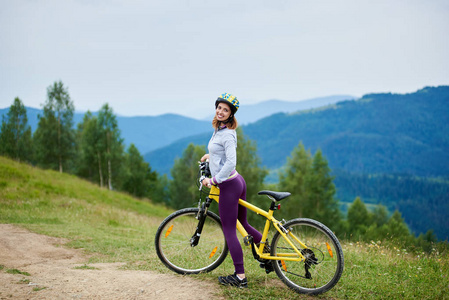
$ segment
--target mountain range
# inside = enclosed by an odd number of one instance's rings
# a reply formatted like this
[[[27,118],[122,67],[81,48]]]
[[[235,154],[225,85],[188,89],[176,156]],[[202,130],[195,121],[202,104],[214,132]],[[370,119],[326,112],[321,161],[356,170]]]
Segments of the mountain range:
[[[139,116],[129,117],[116,115],[118,125],[121,131],[121,136],[124,140],[125,145],[129,146],[132,142],[143,155],[144,154],[171,144],[183,138],[201,133],[210,132],[211,126],[212,116],[206,120],[200,120],[175,114],[165,114],[157,116]],[[302,109],[319,107],[325,104],[330,104],[335,103],[344,99],[352,99],[355,97],[342,95],[333,96],[310,99],[293,102],[278,100],[270,100],[261,102],[257,104],[245,105],[241,106],[238,119],[241,124],[253,122],[261,119],[276,112],[292,112]],[[43,110],[26,106],[28,122],[33,132],[35,131],[38,125],[38,116],[43,114]],[[74,126],[83,120],[85,112],[75,112],[73,118]],[[0,116],[8,114],[9,107],[0,109]],[[95,115],[99,112],[92,112]]]
[[[352,100],[356,98],[349,95],[333,95],[335,96],[322,97],[299,101],[268,100],[255,104],[247,104],[242,103],[240,108],[236,116],[238,116],[238,121],[240,125],[246,125],[252,123],[269,116],[278,113],[289,113],[304,110],[320,107],[336,103],[345,100]],[[211,120],[214,118],[211,114],[207,120]]]
[[[132,117],[116,116],[117,122],[124,142],[128,147],[132,142],[138,148],[141,153],[145,153],[163,147],[191,134],[197,134],[209,130],[211,122],[193,119],[174,114],[166,114],[157,116],[140,116]],[[28,122],[33,132],[37,129],[39,119],[38,116],[44,114],[41,109],[26,107]],[[73,118],[75,128],[78,123],[82,122],[85,113],[75,112]],[[7,115],[9,108],[0,109],[0,115]],[[99,113],[94,111],[93,116]]]
[[[294,148],[301,142],[314,153],[319,148],[328,160],[331,168],[356,173],[377,173],[404,174],[428,177],[449,176],[449,85],[439,87],[428,87],[411,94],[368,94],[357,100],[349,100],[318,108],[290,113],[278,113],[242,127],[244,134],[250,139],[256,142],[263,165],[270,169],[277,169],[283,166]],[[168,173],[175,158],[181,156],[182,152],[189,143],[207,145],[212,129],[207,132],[181,139],[167,146],[145,154],[145,158],[159,172]]]
[[[277,182],[277,171],[284,166],[293,149],[301,142],[313,154],[320,148],[333,172],[337,192],[343,211],[358,197],[370,206],[380,204],[385,205],[389,211],[399,210],[410,228],[415,234],[426,233],[430,228],[442,241],[449,238],[449,86],[427,87],[411,94],[368,94],[356,100],[344,101],[318,108],[290,113],[277,113],[250,124],[242,126],[243,132],[248,138],[256,142],[259,156],[263,165],[271,171],[270,182]],[[175,158],[180,156],[188,144],[207,145],[211,135],[210,131],[181,139],[165,147],[147,153],[144,157],[157,172],[169,174]]]
[[[243,105],[237,115],[244,134],[256,143],[262,164],[270,170],[269,181],[276,182],[278,170],[283,167],[292,151],[300,142],[313,153],[320,149],[333,172],[337,189],[337,196],[344,209],[358,196],[369,205],[384,204],[391,211],[398,209],[413,232],[422,233],[432,228],[439,239],[449,239],[449,86],[425,87],[410,94],[394,94],[388,93],[368,94],[358,99],[344,96],[331,97],[323,102],[317,101],[305,110],[296,110],[301,103],[292,104],[284,101],[268,101],[255,105]],[[197,120],[177,115],[169,114],[155,117],[116,117],[126,145],[134,143],[150,164],[151,168],[161,174],[169,174],[175,159],[180,156],[189,143],[206,146],[212,133],[211,120]],[[27,113],[30,125],[35,130],[41,110],[27,107]],[[82,120],[84,113],[75,113],[74,120],[75,124]],[[0,115],[7,113],[8,109],[0,109]],[[245,116],[252,113],[258,117]]]

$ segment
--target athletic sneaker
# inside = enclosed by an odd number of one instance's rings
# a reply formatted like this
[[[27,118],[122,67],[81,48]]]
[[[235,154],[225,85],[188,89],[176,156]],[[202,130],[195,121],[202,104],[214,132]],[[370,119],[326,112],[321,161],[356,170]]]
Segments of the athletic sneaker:
[[[219,283],[223,284],[221,285],[225,285],[234,286],[240,288],[247,288],[247,278],[241,279],[234,273],[233,275],[225,276],[219,276],[218,279]]]

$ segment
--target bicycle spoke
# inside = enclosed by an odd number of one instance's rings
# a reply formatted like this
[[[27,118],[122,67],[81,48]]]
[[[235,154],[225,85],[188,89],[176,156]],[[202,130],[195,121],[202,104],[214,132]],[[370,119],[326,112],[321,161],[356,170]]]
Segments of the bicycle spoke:
[[[301,293],[316,294],[322,293],[333,287],[339,279],[343,270],[343,256],[340,244],[332,232],[319,222],[308,219],[296,219],[287,223],[284,227],[290,231],[290,235],[294,235],[292,242],[303,255],[305,260],[301,262],[282,260],[280,265],[274,263],[274,267],[277,274],[289,287]],[[272,255],[279,255],[291,257],[299,256],[294,250],[280,234],[274,234],[272,245]],[[305,244],[306,248],[300,246]]]
[[[208,214],[201,235],[197,244],[192,247],[191,240],[195,233],[198,223],[196,216],[199,209],[184,209],[173,214],[166,219],[161,225],[157,232],[155,244],[158,255],[161,260],[167,267],[176,272],[183,274],[191,274],[210,271],[216,268],[223,261],[227,254],[227,247],[219,218],[211,213]]]

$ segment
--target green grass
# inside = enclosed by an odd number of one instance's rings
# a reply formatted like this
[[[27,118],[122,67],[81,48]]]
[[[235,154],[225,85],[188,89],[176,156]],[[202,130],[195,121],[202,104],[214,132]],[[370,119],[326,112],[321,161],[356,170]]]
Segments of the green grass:
[[[82,249],[91,256],[84,266],[97,262],[126,262],[125,269],[142,270],[150,270],[162,273],[172,273],[160,263],[154,249],[154,236],[159,224],[172,211],[162,206],[153,204],[147,200],[138,200],[125,194],[106,190],[73,176],[52,171],[44,171],[0,157],[0,223],[14,224],[42,234],[69,239],[67,246]],[[245,267],[249,282],[249,289],[245,290],[223,287],[218,287],[221,295],[228,299],[399,299],[449,299],[449,254],[435,251],[430,256],[419,253],[408,253],[404,250],[378,242],[369,244],[344,242],[345,268],[341,281],[330,291],[317,297],[302,296],[290,290],[272,273],[266,275],[253,258],[249,249],[245,248]],[[229,255],[227,261],[211,273],[192,276],[200,280],[217,282],[217,276],[230,274],[234,269]],[[0,266],[2,272],[8,266]]]
[[[30,275],[28,272],[24,272],[17,269],[9,269],[5,272],[11,274],[19,274],[27,276],[31,276]]]
[[[19,280],[18,284],[30,284],[31,281],[28,279],[24,278],[20,280]]]
[[[99,268],[93,267],[85,264],[81,266],[77,266],[73,268],[75,269],[82,269],[95,270],[99,270]]]

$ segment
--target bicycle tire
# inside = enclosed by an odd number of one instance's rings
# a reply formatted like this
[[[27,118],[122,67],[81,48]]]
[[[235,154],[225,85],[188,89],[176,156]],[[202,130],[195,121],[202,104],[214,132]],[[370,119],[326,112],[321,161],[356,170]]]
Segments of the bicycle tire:
[[[340,278],[343,272],[344,266],[344,258],[342,249],[337,237],[333,234],[331,230],[321,223],[311,219],[300,218],[288,221],[283,227],[294,234],[301,241],[306,245],[309,250],[303,249],[294,239],[290,238],[293,243],[303,254],[307,259],[301,262],[289,261],[272,261],[273,267],[278,277],[290,288],[298,293],[315,295],[323,293],[333,288]],[[278,231],[272,238],[271,251],[271,255],[275,256],[279,253],[295,253],[292,248]]]
[[[164,220],[160,225],[156,233],[155,240],[155,246],[158,257],[166,267],[175,272],[181,274],[195,274],[212,271],[222,263],[226,257],[228,252],[228,248],[222,228],[220,219],[215,213],[208,211],[202,233],[200,239],[199,244],[194,247],[191,246],[190,241],[195,232],[198,222],[196,218],[199,208],[186,208],[173,213]]]

